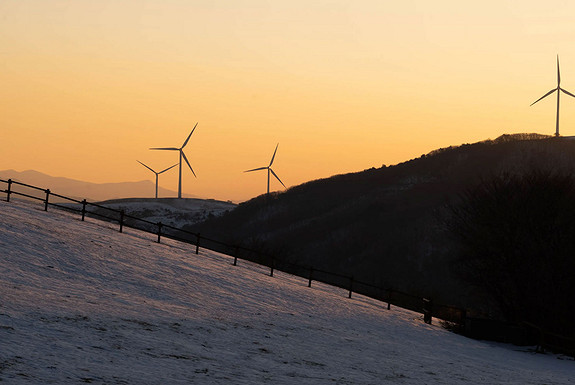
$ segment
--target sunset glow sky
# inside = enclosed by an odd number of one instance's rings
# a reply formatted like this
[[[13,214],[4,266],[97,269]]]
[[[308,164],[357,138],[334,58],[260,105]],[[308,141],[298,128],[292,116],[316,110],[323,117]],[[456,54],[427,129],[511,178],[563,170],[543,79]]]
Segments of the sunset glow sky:
[[[53,175],[99,183],[154,179],[154,175],[135,161],[139,160],[159,170],[178,162],[177,152],[149,151],[150,147],[180,147],[196,122],[200,122],[185,151],[198,177],[184,172],[183,191],[200,197],[241,201],[266,192],[266,172],[243,174],[244,170],[268,165],[276,143],[280,143],[273,169],[288,187],[319,178],[402,162],[439,148],[493,138],[505,133],[532,132],[555,134],[555,95],[530,107],[531,103],[556,86],[556,54],[560,56],[562,87],[575,94],[575,1],[491,0],[468,2],[452,0],[359,1],[159,0],[0,0],[0,169],[35,170]],[[575,135],[575,99],[562,94],[560,134]],[[177,191],[177,168],[161,176],[160,186]],[[273,191],[282,188],[278,182],[272,182]]]

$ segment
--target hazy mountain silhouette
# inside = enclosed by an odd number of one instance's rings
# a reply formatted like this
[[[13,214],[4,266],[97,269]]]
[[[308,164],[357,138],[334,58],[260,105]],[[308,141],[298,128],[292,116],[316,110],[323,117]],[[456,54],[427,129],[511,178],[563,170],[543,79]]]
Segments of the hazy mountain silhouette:
[[[565,138],[555,138],[534,134],[501,135],[498,139],[441,149],[397,165],[331,177],[306,183],[269,197],[261,196],[240,204],[234,211],[189,228],[205,235],[230,242],[264,249],[292,262],[353,276],[357,279],[423,296],[431,296],[439,302],[471,307],[475,302],[474,293],[464,282],[457,280],[451,268],[450,239],[443,224],[448,204],[456,202],[462,192],[485,179],[503,172],[520,173],[533,168],[575,172],[575,141]]]
[[[79,199],[86,199],[90,201],[100,201],[113,199],[143,197],[152,199],[155,195],[155,184],[148,180],[133,182],[109,183],[98,184],[61,177],[55,177],[32,170],[28,170],[20,172],[13,170],[0,171],[0,178],[7,180],[11,179],[42,188],[48,188],[53,192],[62,195]],[[177,197],[177,192],[159,187],[159,197]],[[187,194],[182,194],[188,198],[194,198],[195,196]]]

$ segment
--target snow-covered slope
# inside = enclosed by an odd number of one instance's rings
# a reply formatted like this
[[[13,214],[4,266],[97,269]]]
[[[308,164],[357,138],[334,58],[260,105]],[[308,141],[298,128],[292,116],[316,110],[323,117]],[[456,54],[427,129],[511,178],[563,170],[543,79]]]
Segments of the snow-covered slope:
[[[236,204],[224,201],[187,198],[180,199],[176,198],[162,198],[158,199],[150,198],[129,198],[125,199],[111,200],[97,204],[117,210],[123,210],[128,214],[137,218],[147,220],[154,223],[161,222],[166,225],[172,226],[178,228],[182,228],[187,225],[191,225],[203,221],[212,216],[219,216],[235,208]],[[91,207],[90,210],[95,211],[99,209]]]
[[[57,211],[43,212],[41,206],[23,202],[9,203],[1,201],[0,209],[0,381],[11,384],[261,384],[435,384],[568,384],[575,378],[575,362],[552,355],[541,355],[509,346],[470,340],[422,322],[419,314],[397,308],[388,311],[381,303],[359,296],[349,300],[343,290],[314,283],[311,289],[303,279],[276,272],[275,277],[269,277],[266,269],[241,261],[235,268],[230,257],[202,250],[198,257],[185,245],[170,241],[158,245],[151,235],[128,229],[121,235],[113,225],[91,220],[80,222],[78,217]]]

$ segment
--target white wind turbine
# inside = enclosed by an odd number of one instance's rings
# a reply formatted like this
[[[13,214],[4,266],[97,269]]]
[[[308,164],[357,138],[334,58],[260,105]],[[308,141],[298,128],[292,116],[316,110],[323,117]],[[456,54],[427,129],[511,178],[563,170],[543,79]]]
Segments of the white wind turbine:
[[[189,167],[195,177],[196,175],[189,162],[183,151],[184,148],[187,144],[191,136],[196,128],[198,124],[197,122],[196,124],[183,144],[180,148],[171,147],[165,148],[150,148],[150,150],[162,150],[175,151],[179,151],[179,175],[178,194],[178,198],[181,198],[182,184],[182,157],[186,163]]]
[[[270,172],[286,189],[286,187],[277,175],[271,168],[272,165],[274,161],[275,157],[279,144],[279,142],[276,146],[275,150],[272,157],[269,165],[265,167],[261,167],[245,171],[243,172],[249,172],[261,170],[267,170],[267,195],[269,195],[270,189]]]
[[[531,106],[554,92],[557,92],[557,102],[556,125],[556,131],[555,136],[559,136],[559,118],[560,98],[560,91],[570,96],[575,97],[575,95],[572,94],[564,89],[560,87],[560,80],[561,82],[559,64],[558,54],[557,56],[557,87],[553,89],[531,104]]]
[[[156,180],[156,184],[155,197],[157,200],[158,196],[158,184],[159,174],[161,174],[167,171],[176,166],[178,165],[176,164],[159,172],[157,172],[148,166],[138,160],[136,161],[141,164],[145,167],[147,168],[155,174]]]

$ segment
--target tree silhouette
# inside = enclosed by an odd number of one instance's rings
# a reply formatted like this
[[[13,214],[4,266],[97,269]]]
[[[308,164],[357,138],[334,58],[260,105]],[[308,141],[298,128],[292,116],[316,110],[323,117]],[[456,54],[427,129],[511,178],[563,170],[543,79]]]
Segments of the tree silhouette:
[[[572,321],[575,311],[573,300],[575,293],[575,281],[573,277],[575,270],[575,178],[571,175],[532,170],[520,175],[503,174],[485,181],[463,194],[460,203],[452,207],[450,220],[448,226],[456,241],[457,247],[456,255],[462,277],[479,288],[495,302],[508,320],[530,322],[550,331],[566,335],[574,335],[575,328]]]

